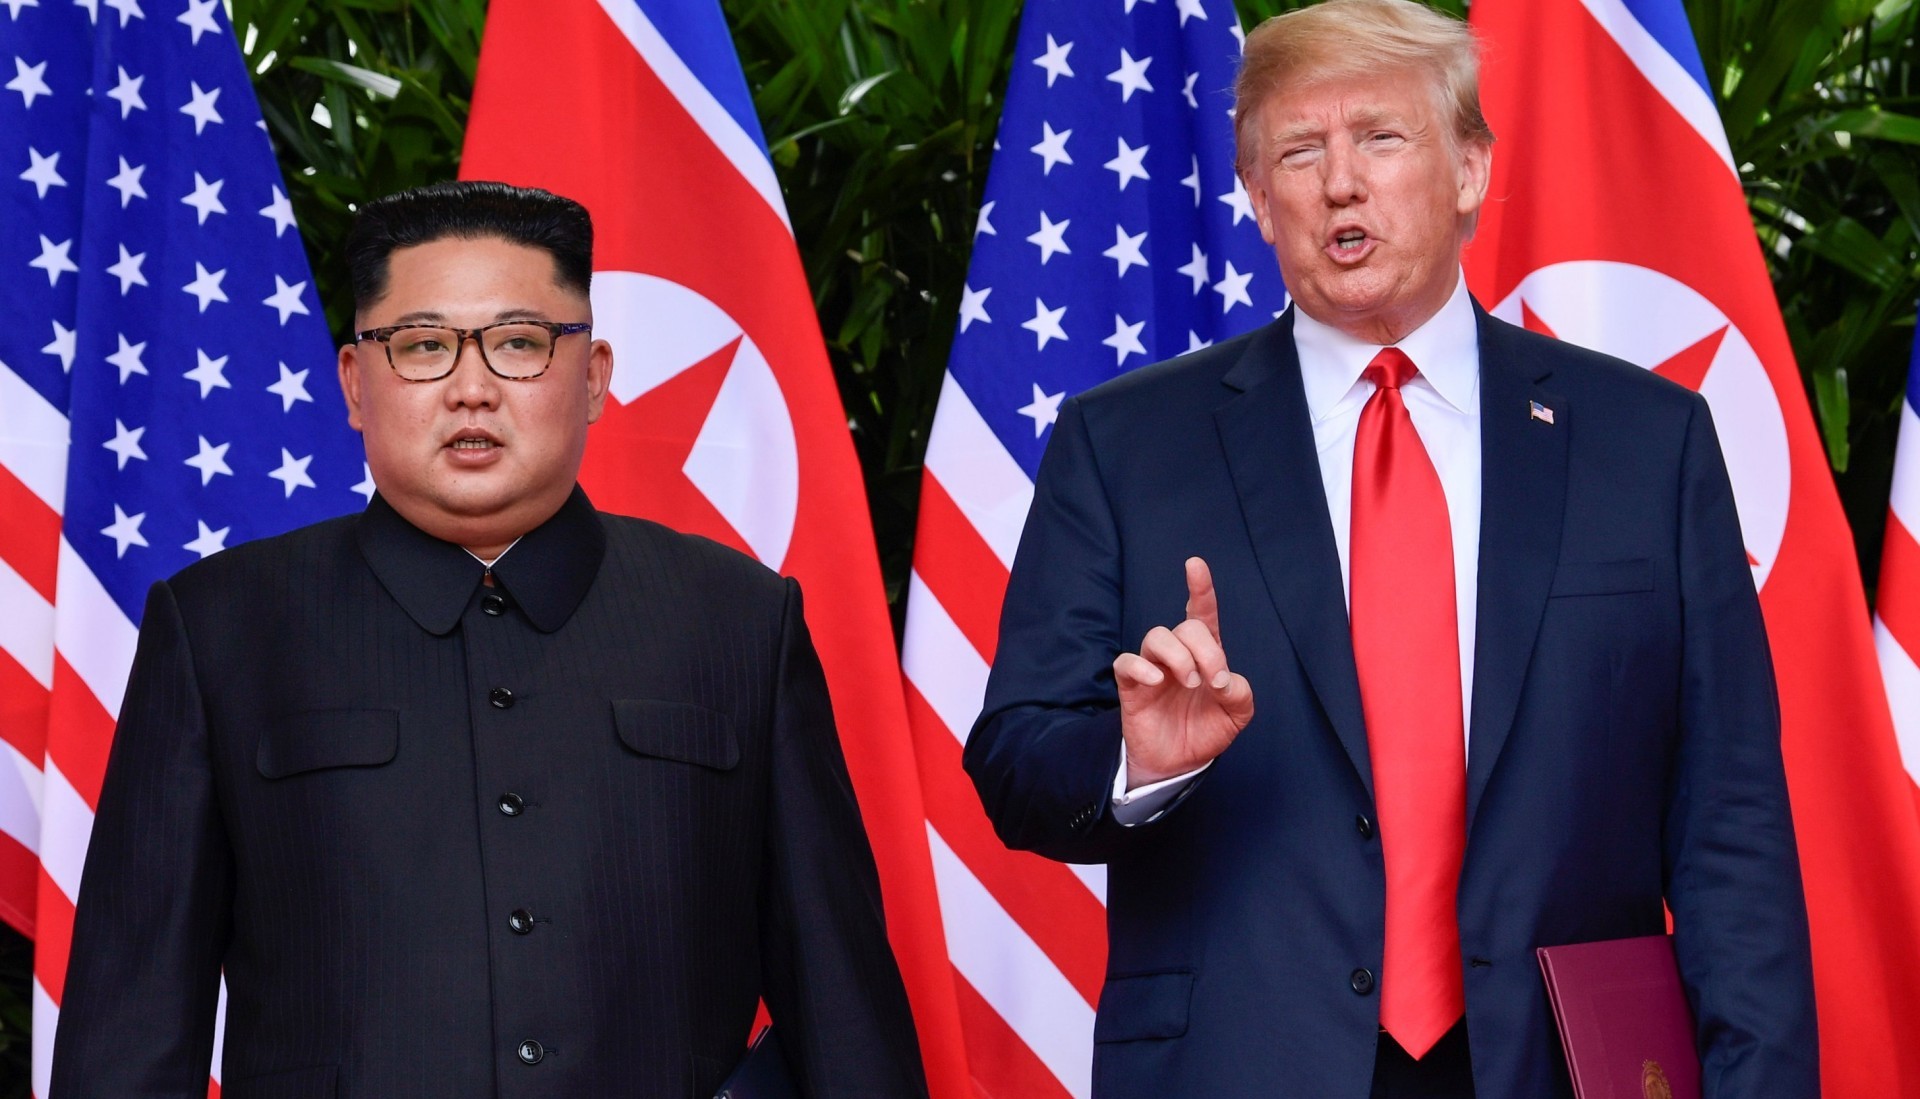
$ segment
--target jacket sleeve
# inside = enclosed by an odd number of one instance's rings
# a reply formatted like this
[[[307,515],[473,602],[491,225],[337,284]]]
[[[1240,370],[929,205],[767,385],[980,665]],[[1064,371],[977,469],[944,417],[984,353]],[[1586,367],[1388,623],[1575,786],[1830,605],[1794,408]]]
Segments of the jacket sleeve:
[[[1078,399],[1064,405],[1043,460],[1004,602],[997,653],[986,690],[984,710],[968,738],[962,761],[1002,842],[1069,862],[1102,862],[1151,823],[1128,829],[1115,820],[1110,801],[1123,743],[1112,661],[1140,640],[1123,638],[1121,553],[1118,532]]]
[[[909,1004],[886,934],[878,877],[837,736],[824,674],[805,624],[799,585],[788,579],[774,709],[769,820],[760,936],[763,996],[803,1097],[858,1097],[925,1097],[927,1088]]]
[[[233,862],[216,802],[206,722],[188,639],[172,590],[162,581],[151,589],[98,805],[82,879],[54,1049],[50,1099],[202,1099],[207,1091],[220,972],[230,933]]]
[[[1685,446],[1679,495],[1678,558],[1683,618],[1680,738],[1664,833],[1666,885],[1680,970],[1691,1001],[1703,1063],[1703,1095],[1710,1099],[1811,1099],[1819,1094],[1816,1031],[1808,928],[1780,745],[1780,722],[1768,643],[1724,463],[1705,401],[1696,397]]]

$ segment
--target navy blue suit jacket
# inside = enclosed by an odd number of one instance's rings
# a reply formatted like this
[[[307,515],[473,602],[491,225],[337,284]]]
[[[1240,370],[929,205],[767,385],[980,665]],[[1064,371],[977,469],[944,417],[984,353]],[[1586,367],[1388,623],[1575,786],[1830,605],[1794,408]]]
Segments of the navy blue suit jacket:
[[[1002,840],[1060,860],[1109,864],[1110,962],[1096,1020],[1095,1094],[1103,1099],[1219,1094],[1365,1099],[1378,1043],[1379,995],[1355,971],[1381,972],[1385,874],[1374,819],[1369,759],[1338,562],[1288,315],[1257,333],[1105,383],[1061,408],[1008,589],[996,664],[964,761]],[[1571,1096],[1534,952],[1539,946],[1660,933],[1670,904],[1681,970],[1696,1017],[1710,1098],[1797,1099],[1819,1093],[1808,935],[1782,766],[1770,656],[1729,483],[1704,400],[1630,365],[1480,315],[1483,493],[1468,779],[1469,842],[1458,896],[1469,1040],[1482,1099]],[[1111,661],[1151,629],[1183,618],[1185,557],[1211,564],[1228,661],[1252,683],[1257,715],[1171,811],[1139,828],[1118,825],[1109,806],[1121,739]],[[1533,400],[1552,410],[1552,424],[1530,415]]]

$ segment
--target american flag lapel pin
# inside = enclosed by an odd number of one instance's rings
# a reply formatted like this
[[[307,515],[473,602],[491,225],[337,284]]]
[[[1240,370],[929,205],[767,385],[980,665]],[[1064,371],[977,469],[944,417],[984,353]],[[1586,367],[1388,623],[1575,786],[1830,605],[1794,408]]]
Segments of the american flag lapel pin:
[[[1551,426],[1555,422],[1553,410],[1538,401],[1530,401],[1530,411],[1532,419],[1542,421]]]

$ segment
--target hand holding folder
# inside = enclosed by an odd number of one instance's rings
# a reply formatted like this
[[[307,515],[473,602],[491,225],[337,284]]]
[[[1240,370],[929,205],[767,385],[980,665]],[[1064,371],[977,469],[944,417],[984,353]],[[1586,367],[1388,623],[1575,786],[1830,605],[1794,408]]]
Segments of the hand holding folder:
[[[1537,953],[1562,1041],[1577,1099],[1701,1099],[1701,1073],[1693,1021],[1680,981],[1669,937],[1654,936],[1543,948]]]

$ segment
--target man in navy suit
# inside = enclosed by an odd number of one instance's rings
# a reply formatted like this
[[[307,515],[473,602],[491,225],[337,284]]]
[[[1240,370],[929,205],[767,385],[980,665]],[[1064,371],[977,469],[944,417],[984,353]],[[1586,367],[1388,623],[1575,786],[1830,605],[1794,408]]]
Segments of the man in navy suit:
[[[1250,35],[1236,91],[1240,173],[1295,304],[1264,330],[1102,385],[1061,408],[1007,594],[998,659],[964,760],[1003,841],[1062,860],[1109,863],[1110,964],[1095,1026],[1095,1095],[1514,1098],[1572,1094],[1533,951],[1541,946],[1661,933],[1670,906],[1680,969],[1695,1017],[1707,1097],[1797,1099],[1819,1092],[1811,969],[1766,638],[1724,464],[1704,400],[1644,370],[1494,321],[1466,293],[1459,262],[1486,194],[1493,137],[1478,108],[1476,47],[1466,26],[1403,0],[1337,0],[1271,20]]]

